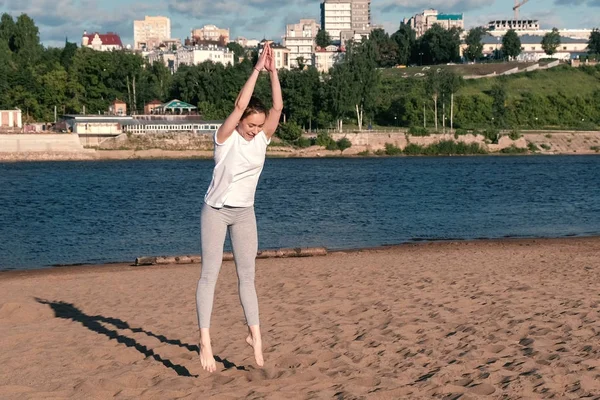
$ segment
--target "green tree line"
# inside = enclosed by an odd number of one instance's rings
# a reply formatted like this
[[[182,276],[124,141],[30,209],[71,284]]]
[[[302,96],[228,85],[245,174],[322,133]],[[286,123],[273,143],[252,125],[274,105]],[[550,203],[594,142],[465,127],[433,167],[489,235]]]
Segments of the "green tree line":
[[[579,126],[583,123],[600,124],[600,90],[593,95],[579,96],[527,94],[506,100],[506,90],[500,86],[494,90],[471,95],[460,94],[463,79],[448,71],[432,68],[421,78],[403,78],[380,73],[380,67],[410,62],[439,63],[457,59],[459,46],[458,31],[434,27],[418,40],[409,26],[402,25],[392,36],[376,29],[369,39],[358,43],[348,42],[343,62],[336,64],[328,73],[322,74],[312,67],[281,72],[280,77],[285,103],[283,119],[305,129],[316,130],[326,128],[343,129],[344,124],[357,125],[361,130],[370,125],[427,128],[441,130],[447,127],[462,128],[484,128],[492,124],[501,127]],[[16,18],[3,13],[0,23],[0,109],[20,107],[28,121],[53,121],[55,107],[59,113],[104,113],[112,101],[118,98],[126,102],[130,111],[142,112],[144,104],[154,99],[165,101],[175,98],[198,106],[201,115],[208,120],[225,118],[231,110],[238,93],[251,71],[256,53],[247,54],[239,47],[232,48],[241,61],[230,67],[208,62],[192,66],[183,65],[173,74],[161,63],[150,64],[139,55],[127,51],[97,52],[66,41],[64,48],[46,48],[40,44],[38,29],[33,20],[24,14]],[[270,91],[268,77],[260,76],[255,93],[269,105]],[[600,76],[600,68],[588,68],[591,75]]]

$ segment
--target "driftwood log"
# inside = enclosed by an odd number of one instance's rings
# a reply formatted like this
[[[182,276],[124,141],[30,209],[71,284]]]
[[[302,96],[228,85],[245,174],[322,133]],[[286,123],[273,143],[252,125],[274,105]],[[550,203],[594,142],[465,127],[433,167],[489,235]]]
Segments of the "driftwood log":
[[[323,256],[327,255],[327,249],[323,247],[316,247],[314,248],[285,248],[274,250],[265,250],[257,252],[257,258],[261,259],[272,258],[302,257]],[[197,255],[186,255],[182,256],[163,256],[137,257],[135,260],[135,266],[156,265],[181,264],[201,263],[201,256]],[[225,252],[223,256],[223,261],[230,261],[234,259],[232,252]]]

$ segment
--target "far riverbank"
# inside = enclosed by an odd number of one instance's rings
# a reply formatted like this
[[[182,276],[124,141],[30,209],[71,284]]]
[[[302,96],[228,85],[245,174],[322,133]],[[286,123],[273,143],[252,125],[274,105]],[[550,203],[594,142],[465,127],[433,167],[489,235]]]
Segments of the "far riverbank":
[[[501,136],[497,143],[492,143],[481,135],[432,134],[427,136],[413,136],[403,132],[375,133],[365,132],[336,133],[331,135],[335,141],[346,137],[353,145],[342,152],[338,150],[328,150],[320,146],[311,146],[307,148],[298,148],[275,142],[268,148],[268,158],[370,157],[377,156],[420,155],[458,155],[481,154],[492,155],[511,154],[534,155],[583,155],[600,154],[600,132],[593,131],[581,132],[574,131],[540,132],[524,133],[512,138],[508,135]],[[210,142],[191,145],[188,135],[169,134],[162,137],[129,137],[123,135],[96,148],[85,148],[77,143],[76,135],[0,135],[0,162],[39,161],[81,161],[155,159],[212,159],[213,153]],[[25,144],[13,145],[8,141],[26,137]],[[434,148],[441,143],[451,143],[453,148]],[[68,141],[69,148],[59,144]],[[2,137],[6,138],[7,144],[3,146]]]

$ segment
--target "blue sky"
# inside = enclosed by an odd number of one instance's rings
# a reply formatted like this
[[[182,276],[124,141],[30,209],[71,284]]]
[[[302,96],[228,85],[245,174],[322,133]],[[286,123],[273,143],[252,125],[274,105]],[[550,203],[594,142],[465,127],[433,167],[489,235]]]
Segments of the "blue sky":
[[[135,0],[0,0],[0,12],[7,12],[15,17],[22,13],[26,13],[35,20],[40,30],[41,39],[46,46],[63,46],[65,37],[72,41],[79,41],[83,31],[117,32],[125,45],[133,43],[133,19],[143,19],[145,15],[163,15],[171,18],[172,36],[183,39],[189,35],[191,29],[207,24],[230,28],[232,37],[241,36],[258,39],[267,38],[279,41],[284,34],[286,24],[296,22],[301,18],[314,18],[319,20],[319,0]],[[489,19],[512,18],[512,0],[372,0],[373,23],[382,25],[390,33],[396,30],[401,20],[427,8],[435,8],[443,12],[464,12],[467,28],[483,24]],[[530,0],[521,9],[521,18],[532,18],[539,19],[543,27],[576,28],[591,28],[600,26],[600,0]]]

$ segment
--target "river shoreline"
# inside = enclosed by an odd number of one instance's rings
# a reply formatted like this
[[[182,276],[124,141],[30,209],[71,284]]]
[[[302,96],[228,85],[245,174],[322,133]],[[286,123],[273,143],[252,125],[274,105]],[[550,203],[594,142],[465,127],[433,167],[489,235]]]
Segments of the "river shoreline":
[[[209,160],[213,158],[213,150],[174,150],[151,149],[149,150],[99,150],[93,153],[41,152],[11,153],[0,153],[0,162],[28,162],[59,161],[100,161],[123,160],[181,160],[190,159]],[[331,151],[323,150],[307,152],[300,150],[291,150],[289,151],[267,151],[267,158],[288,159],[304,158],[308,159],[331,158],[346,158],[361,159],[407,157],[445,157],[450,156],[455,157],[464,156],[523,156],[600,155],[597,151],[582,152],[545,152],[466,154],[454,154],[448,155],[444,154],[432,155],[408,155],[404,154],[396,155],[381,155],[373,153],[363,154],[340,153],[339,151]]]

